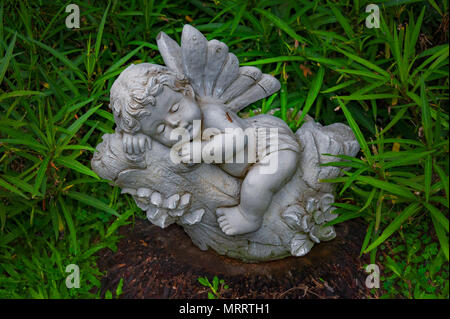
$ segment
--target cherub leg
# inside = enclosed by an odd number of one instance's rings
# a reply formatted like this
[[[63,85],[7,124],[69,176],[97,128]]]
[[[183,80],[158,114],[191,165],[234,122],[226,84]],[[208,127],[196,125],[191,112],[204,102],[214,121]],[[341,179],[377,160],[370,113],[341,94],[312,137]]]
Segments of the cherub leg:
[[[266,156],[262,162],[254,165],[249,171],[244,180],[241,187],[241,197],[239,206],[229,207],[221,207],[216,210],[219,225],[224,233],[228,235],[236,235],[248,233],[258,230],[261,226],[264,214],[271,203],[274,194],[291,179],[297,167],[298,153],[288,150],[282,150],[277,153],[273,153]],[[274,172],[270,174],[265,174],[262,165],[268,165],[275,160],[278,164]]]

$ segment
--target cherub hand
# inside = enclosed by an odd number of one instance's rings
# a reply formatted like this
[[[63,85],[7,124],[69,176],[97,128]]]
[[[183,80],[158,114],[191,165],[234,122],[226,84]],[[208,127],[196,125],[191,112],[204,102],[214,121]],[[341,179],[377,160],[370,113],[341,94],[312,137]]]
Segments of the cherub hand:
[[[193,162],[193,147],[192,143],[188,143],[184,145],[178,151],[178,153],[181,158],[181,162],[185,164],[188,164]]]
[[[201,161],[202,155],[202,148],[204,144],[203,144],[199,141],[193,141],[191,142],[186,144],[181,147],[179,151],[179,155],[181,158],[181,162],[185,164],[193,164],[198,163]]]
[[[149,137],[143,134],[129,135],[131,134],[123,133],[122,141],[123,149],[124,152],[130,155],[137,155],[145,152],[147,146],[150,150],[151,141]]]

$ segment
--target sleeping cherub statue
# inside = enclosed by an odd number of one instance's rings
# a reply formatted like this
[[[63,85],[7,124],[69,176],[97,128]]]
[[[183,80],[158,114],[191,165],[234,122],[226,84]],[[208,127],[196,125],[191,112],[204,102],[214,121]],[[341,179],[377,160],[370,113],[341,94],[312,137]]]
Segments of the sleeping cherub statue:
[[[150,222],[163,228],[175,223],[180,224],[196,245],[203,250],[210,248],[221,254],[251,262],[279,259],[290,255],[303,256],[317,243],[333,239],[335,235],[333,226],[323,225],[337,217],[332,206],[334,201],[332,185],[319,180],[338,177],[341,171],[338,167],[320,165],[342,159],[330,155],[355,156],[360,148],[348,126],[338,123],[323,127],[307,115],[305,123],[294,133],[283,120],[268,114],[242,118],[237,113],[252,103],[271,95],[280,89],[279,81],[271,75],[264,74],[257,68],[248,66],[240,67],[237,57],[229,51],[225,44],[216,40],[208,41],[195,27],[184,25],[180,46],[162,31],[157,37],[157,44],[166,66],[147,63],[131,65],[122,72],[111,87],[111,106],[117,127],[114,134],[105,134],[93,157],[92,166],[99,176],[111,181],[133,196],[138,206],[145,211]]]

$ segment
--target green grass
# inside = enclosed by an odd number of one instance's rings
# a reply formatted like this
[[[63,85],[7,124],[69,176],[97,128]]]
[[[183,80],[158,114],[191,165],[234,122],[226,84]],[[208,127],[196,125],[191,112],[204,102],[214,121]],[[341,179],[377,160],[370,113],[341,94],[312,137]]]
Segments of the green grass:
[[[110,87],[120,72],[132,62],[163,63],[156,46],[155,37],[161,29],[179,41],[183,24],[192,23],[210,39],[216,38],[228,44],[243,65],[253,65],[277,77],[282,84],[282,90],[274,96],[249,106],[245,111],[251,113],[274,111],[295,130],[300,126],[306,113],[325,125],[339,121],[350,124],[363,149],[343,177],[336,179],[340,203],[336,204],[341,216],[335,223],[359,217],[367,222],[367,234],[361,251],[382,267],[382,288],[373,295],[408,298],[448,298],[448,230],[449,184],[448,97],[449,87],[448,4],[444,1],[308,1],[230,1],[173,0],[159,1],[77,1],[81,12],[81,29],[70,30],[65,27],[65,1],[3,1],[0,9],[0,298],[84,298],[99,297],[101,273],[96,265],[96,252],[105,247],[114,248],[119,238],[116,230],[142,214],[131,199],[99,178],[90,168],[89,162],[102,134],[114,131],[113,117],[108,108]],[[380,30],[365,28],[365,6],[371,3],[379,4],[382,18]],[[65,285],[65,267],[69,264],[80,265],[81,288],[68,290]]]

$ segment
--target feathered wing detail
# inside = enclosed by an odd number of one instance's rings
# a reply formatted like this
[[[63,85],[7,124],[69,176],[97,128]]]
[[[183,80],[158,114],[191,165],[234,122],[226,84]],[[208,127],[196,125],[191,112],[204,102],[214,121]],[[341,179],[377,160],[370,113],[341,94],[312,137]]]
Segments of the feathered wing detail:
[[[185,76],[189,79],[190,83],[198,95],[204,95],[203,76],[206,63],[208,47],[208,41],[198,30],[186,24],[183,29],[181,41],[182,65]]]
[[[239,74],[239,61],[237,57],[233,53],[229,53],[227,59],[225,63],[222,67],[217,79],[212,96],[218,99],[226,89],[238,78]]]
[[[280,85],[279,81],[272,76],[268,74],[262,74],[261,78],[257,82],[255,81],[253,85],[240,95],[236,97],[226,104],[230,110],[237,112],[245,107],[250,104],[261,99],[271,95],[280,89]]]
[[[271,75],[263,74],[258,68],[246,66],[239,68],[239,60],[233,53],[229,53],[227,45],[217,40],[208,41],[201,32],[189,25],[185,25],[182,32],[181,47],[162,31],[157,38],[157,44],[166,65],[169,69],[186,75],[198,97],[212,97],[224,104],[229,110],[237,112],[252,103],[271,95],[280,89],[280,82]]]
[[[160,32],[156,39],[159,50],[166,66],[173,71],[182,74],[184,73],[181,62],[181,49],[179,45],[164,32]]]
[[[228,47],[223,43],[216,40],[212,40],[208,42],[208,46],[207,59],[204,73],[204,92],[205,96],[212,96],[216,83],[218,77],[221,71],[223,66],[226,62],[229,56],[228,51]]]
[[[262,73],[259,69],[252,67],[241,67],[239,70],[239,75],[237,79],[226,89],[220,97],[225,103],[230,102],[233,98],[242,94],[257,82],[262,77]]]

